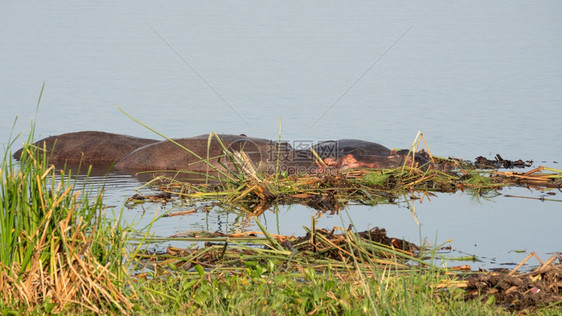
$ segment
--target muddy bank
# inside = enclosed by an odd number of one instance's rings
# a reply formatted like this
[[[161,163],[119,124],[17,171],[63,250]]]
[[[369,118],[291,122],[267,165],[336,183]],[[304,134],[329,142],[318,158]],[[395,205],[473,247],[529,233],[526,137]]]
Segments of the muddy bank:
[[[513,311],[532,310],[552,304],[562,304],[562,265],[546,264],[531,272],[518,274],[512,274],[508,271],[479,273],[471,276],[467,279],[466,296],[467,299],[478,299],[484,301],[491,299],[498,305]]]

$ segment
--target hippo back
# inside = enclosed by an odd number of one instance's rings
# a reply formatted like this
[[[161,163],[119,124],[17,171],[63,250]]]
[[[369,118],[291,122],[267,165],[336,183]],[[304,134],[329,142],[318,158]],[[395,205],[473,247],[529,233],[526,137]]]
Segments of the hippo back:
[[[141,147],[158,141],[155,140],[135,137],[124,135],[94,131],[83,131],[63,134],[56,136],[51,136],[36,142],[34,145],[40,148],[46,148],[49,161],[56,164],[67,163],[109,164],[117,162],[134,150]],[[22,154],[23,148],[14,153],[14,158],[19,160]]]
[[[116,169],[137,171],[158,170],[187,170],[197,172],[213,171],[214,168],[221,170],[230,167],[232,161],[225,156],[225,149],[231,152],[238,152],[243,151],[253,164],[260,165],[264,168],[268,166],[272,158],[276,156],[277,143],[266,139],[254,138],[241,135],[230,135],[224,134],[218,135],[223,145],[214,136],[210,138],[208,134],[203,134],[195,137],[174,139],[174,142],[167,140],[141,147],[126,156],[116,164]]]

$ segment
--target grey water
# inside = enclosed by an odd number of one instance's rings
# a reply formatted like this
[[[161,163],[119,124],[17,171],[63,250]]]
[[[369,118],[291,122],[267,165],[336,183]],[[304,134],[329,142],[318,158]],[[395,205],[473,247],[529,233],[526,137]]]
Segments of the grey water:
[[[560,110],[562,103],[562,3],[558,1],[432,1],[414,2],[378,1],[235,2],[215,1],[3,1],[0,5],[0,141],[6,150],[11,131],[22,134],[14,146],[18,148],[28,133],[31,119],[36,117],[36,139],[72,131],[96,130],[156,138],[160,137],[124,115],[118,108],[168,137],[188,137],[212,131],[277,139],[280,132],[284,140],[314,142],[330,139],[353,138],[375,141],[392,148],[407,148],[420,130],[424,133],[433,154],[471,159],[499,154],[508,159],[521,159],[560,169],[562,132]],[[408,205],[350,206],[339,214],[322,214],[298,204],[266,212],[260,219],[274,233],[302,235],[314,216],[318,219],[318,227],[348,226],[352,222],[357,230],[383,226],[390,236],[440,244],[446,242],[461,253],[474,254],[485,260],[473,264],[474,269],[519,262],[533,250],[543,259],[562,249],[562,203],[508,197],[504,194],[541,198],[547,193],[521,188],[509,188],[493,199],[478,199],[462,194],[442,194],[414,205],[418,226]],[[157,235],[168,236],[190,230],[230,231],[257,230],[250,217],[215,208],[210,212],[159,220],[153,230]],[[143,184],[133,177],[115,174],[93,180],[106,183],[106,203],[118,209]],[[142,226],[164,210],[183,206],[148,204],[125,210],[126,218]],[[36,115],[36,104],[43,82],[46,86]],[[551,199],[562,200],[560,191],[552,191]]]

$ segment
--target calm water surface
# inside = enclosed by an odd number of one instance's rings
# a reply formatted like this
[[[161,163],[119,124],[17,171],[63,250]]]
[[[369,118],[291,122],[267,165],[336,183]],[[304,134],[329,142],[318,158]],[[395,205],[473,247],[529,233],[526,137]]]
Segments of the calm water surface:
[[[37,138],[78,130],[100,130],[144,137],[159,137],[119,112],[117,106],[158,131],[172,137],[186,137],[213,131],[277,139],[280,119],[283,138],[292,141],[315,141],[342,138],[358,138],[379,142],[390,147],[407,147],[420,129],[425,135],[434,154],[472,159],[479,155],[501,154],[506,158],[534,159],[537,163],[559,168],[562,156],[560,108],[562,104],[562,40],[562,2],[489,1],[427,1],[422,3],[314,1],[299,3],[248,1],[245,6],[219,1],[149,1],[31,2],[3,1],[0,12],[0,142],[6,146],[15,116],[19,116],[14,132],[27,134],[42,83],[46,86],[36,119]],[[520,261],[533,249],[543,257],[554,251],[562,251],[562,203],[500,197],[479,201],[461,194],[442,195],[414,206],[421,225],[417,225],[406,205],[351,206],[339,215],[324,215],[319,218],[319,227],[346,226],[352,221],[360,231],[375,226],[386,228],[390,236],[403,237],[418,243],[425,239],[440,243],[452,238],[451,246],[460,251],[485,257],[484,266]],[[189,230],[232,231],[255,228],[250,219],[215,208],[208,215],[203,213],[160,221],[154,231],[162,237]],[[301,235],[317,212],[300,205],[269,212],[261,218],[272,232]],[[132,177],[115,174],[106,179],[107,203],[118,207],[142,184]],[[162,208],[156,204],[125,210],[129,219],[144,223]],[[544,193],[514,187],[501,193],[539,197]],[[559,192],[550,198],[562,200]]]

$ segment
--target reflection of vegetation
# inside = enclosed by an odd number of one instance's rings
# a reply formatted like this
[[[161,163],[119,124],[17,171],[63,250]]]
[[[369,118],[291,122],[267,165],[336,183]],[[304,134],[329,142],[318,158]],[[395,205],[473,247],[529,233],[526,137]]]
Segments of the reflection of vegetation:
[[[490,202],[494,202],[494,198],[495,198],[501,195],[498,191],[497,189],[483,189],[476,191],[477,190],[472,190],[467,192],[472,202],[476,204],[482,204],[483,201]]]

